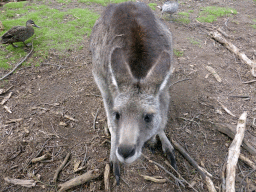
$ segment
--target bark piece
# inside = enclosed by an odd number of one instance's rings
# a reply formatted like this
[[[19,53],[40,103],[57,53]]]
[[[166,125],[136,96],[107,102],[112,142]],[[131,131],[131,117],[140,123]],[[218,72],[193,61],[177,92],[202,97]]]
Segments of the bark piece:
[[[227,168],[226,173],[227,171],[226,182],[226,191],[229,192],[235,192],[235,181],[236,167],[240,153],[240,147],[242,143],[244,136],[246,125],[247,112],[244,112],[240,117],[238,121],[237,127],[236,134],[229,148],[227,163]]]
[[[57,191],[59,192],[63,192],[74,187],[85,183],[86,182],[87,182],[100,176],[100,172],[99,169],[94,169],[89,171],[84,174],[74,178],[62,184],[59,184],[59,187],[62,187]]]

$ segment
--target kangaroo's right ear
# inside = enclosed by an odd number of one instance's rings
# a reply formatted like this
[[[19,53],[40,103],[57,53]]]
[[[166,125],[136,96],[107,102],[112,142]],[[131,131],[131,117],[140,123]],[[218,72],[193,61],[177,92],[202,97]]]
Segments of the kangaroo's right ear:
[[[118,89],[118,87],[122,84],[129,84],[132,82],[132,78],[133,76],[130,69],[128,64],[125,59],[122,48],[118,47],[115,47],[111,53],[110,55],[109,64],[111,75],[112,84]]]

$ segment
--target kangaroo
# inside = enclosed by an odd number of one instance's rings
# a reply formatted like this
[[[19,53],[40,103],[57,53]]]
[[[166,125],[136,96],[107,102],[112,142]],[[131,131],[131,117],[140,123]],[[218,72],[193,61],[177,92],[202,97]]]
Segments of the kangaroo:
[[[172,166],[176,168],[174,149],[164,132],[167,121],[167,116],[170,96],[169,95],[170,77],[172,73],[172,37],[171,33],[168,29],[154,14],[146,4],[138,2],[127,2],[119,4],[110,4],[96,22],[92,30],[90,42],[90,47],[92,55],[93,71],[93,75],[96,83],[102,95],[107,118],[108,125],[111,136],[111,143],[110,160],[113,166],[113,171],[118,185],[120,178],[120,171],[119,162],[124,163],[131,163],[140,157],[143,145],[148,141],[156,142],[156,135],[158,135],[161,142],[163,151],[166,155]]]

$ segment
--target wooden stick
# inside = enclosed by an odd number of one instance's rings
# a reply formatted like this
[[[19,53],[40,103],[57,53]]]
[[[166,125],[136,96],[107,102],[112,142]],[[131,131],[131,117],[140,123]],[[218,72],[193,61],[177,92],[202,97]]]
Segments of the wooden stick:
[[[186,151],[179,143],[172,139],[172,143],[177,150],[179,150],[179,151],[191,164],[192,165],[196,168],[199,173],[205,181],[209,192],[216,192],[216,190],[212,181],[208,175],[208,174],[211,175],[207,172],[204,172],[204,169],[201,168],[196,162],[197,161],[194,161]]]
[[[72,188],[73,187],[83,184],[86,182],[87,182],[100,176],[100,172],[99,169],[93,169],[95,170],[91,170],[85,173],[84,174],[74,178],[62,184],[57,185],[60,187],[62,187],[57,191],[59,192],[63,192],[67,190]]]
[[[230,42],[228,41],[224,38],[222,36],[219,32],[215,31],[214,32],[210,32],[209,34],[212,38],[225,45],[226,48],[230,50],[230,51],[234,53],[244,62],[248,65],[252,67],[252,68],[251,72],[254,77],[256,77],[256,75],[254,69],[256,66],[256,62],[251,60],[243,53],[241,53],[239,49],[234,45]]]
[[[240,153],[240,147],[242,143],[243,137],[244,139],[244,134],[246,126],[246,124],[247,112],[244,112],[240,117],[238,121],[237,128],[237,132],[234,139],[231,144],[229,148],[227,163],[227,167],[226,186],[226,192],[235,192],[235,179],[236,167]]]
[[[51,155],[50,153],[47,153],[42,156],[35,158],[32,159],[31,162],[34,163],[48,159],[52,156]]]
[[[256,164],[252,161],[246,157],[242,154],[240,154],[239,157],[240,161],[241,160],[251,167],[251,168],[256,169]]]
[[[59,166],[55,173],[53,178],[53,182],[55,182],[56,183],[58,176],[60,172],[63,168],[67,162],[71,154],[72,153],[68,153],[65,158],[61,165]]]
[[[143,154],[141,155],[149,161],[149,162],[154,164],[161,168],[172,177],[176,180],[174,181],[176,181],[180,184],[185,188],[184,184],[181,182],[184,180],[181,180],[176,177],[170,172],[161,165],[158,163],[154,161],[149,159],[148,157]]]
[[[151,181],[157,183],[166,183],[164,182],[168,181],[160,176],[154,176],[140,175],[146,180]]]
[[[9,183],[11,183],[15,185],[20,185],[25,187],[30,188],[34,187],[36,185],[36,181],[32,180],[31,180],[15,179],[7,177],[5,177],[4,180]]]
[[[104,174],[104,182],[105,190],[106,192],[110,192],[110,185],[109,181],[110,173],[110,165],[108,164],[106,164]]]
[[[219,123],[215,124],[217,126],[217,130],[220,131],[220,132],[225,134],[232,139],[234,139],[236,131],[235,130],[236,128],[232,126],[234,125],[228,124]],[[242,147],[245,149],[251,154],[255,156],[256,154],[256,148],[250,143],[251,141],[249,143],[249,137],[247,141],[247,139],[244,139],[243,142]]]
[[[23,60],[22,58],[22,61],[21,61],[17,64],[16,65],[12,70],[1,78],[0,77],[0,81],[4,79],[15,71],[25,60],[29,57],[33,50],[33,43],[32,41],[32,46],[31,50],[26,56]]]

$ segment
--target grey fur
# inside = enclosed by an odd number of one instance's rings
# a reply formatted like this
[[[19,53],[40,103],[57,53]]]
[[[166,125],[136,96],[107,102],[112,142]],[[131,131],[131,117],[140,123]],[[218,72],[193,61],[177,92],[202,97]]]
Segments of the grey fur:
[[[120,175],[119,166],[119,162],[126,163],[131,163],[139,158],[144,143],[151,139],[152,141],[158,134],[162,144],[163,151],[168,155],[172,165],[176,168],[176,163],[174,157],[173,148],[164,131],[167,121],[167,116],[170,96],[169,93],[170,78],[172,70],[172,37],[170,32],[164,24],[156,17],[148,6],[143,3],[128,2],[115,5],[109,5],[95,24],[92,31],[90,43],[90,48],[92,53],[93,75],[102,95],[108,121],[108,125],[111,135],[111,145],[110,160],[113,164],[114,173],[118,184]]]

